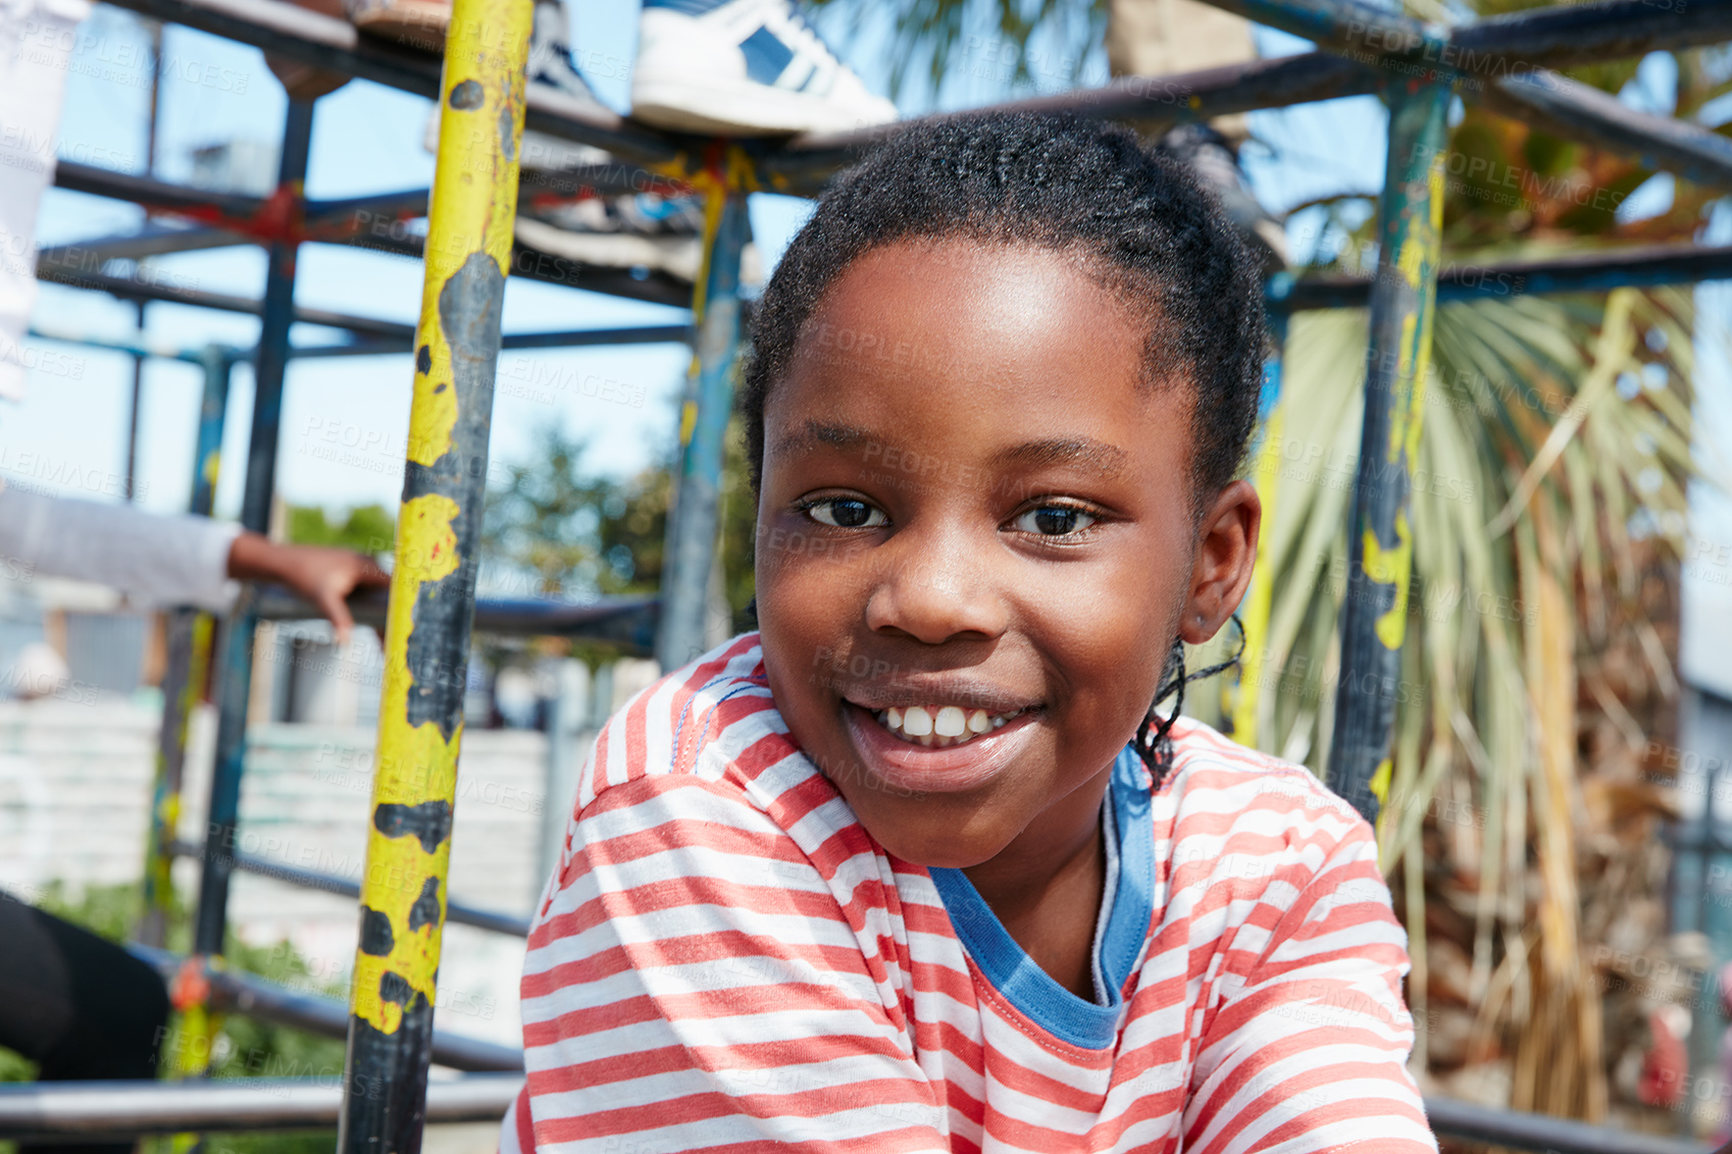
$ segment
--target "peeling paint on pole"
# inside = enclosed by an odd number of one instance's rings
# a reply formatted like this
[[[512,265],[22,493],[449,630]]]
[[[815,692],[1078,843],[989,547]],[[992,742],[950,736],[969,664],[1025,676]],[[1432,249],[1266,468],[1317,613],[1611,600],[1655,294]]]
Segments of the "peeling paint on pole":
[[[493,395],[507,263],[512,246],[531,7],[529,0],[457,0],[447,41],[439,154],[430,206],[422,309],[417,328],[413,400],[385,640],[385,672],[354,981],[339,1150],[351,1154],[415,1154],[421,1143],[450,849]]]
[[[1327,772],[1328,785],[1374,822],[1393,769],[1389,758],[1405,633],[1413,545],[1409,509],[1412,470],[1418,450],[1435,304],[1443,199],[1443,166],[1453,79],[1392,81],[1386,94],[1390,112],[1386,182],[1379,208],[1380,264],[1370,292],[1370,335],[1360,453],[1349,532],[1348,583],[1341,618],[1342,666]]]
[[[742,334],[739,279],[741,258],[749,233],[745,191],[750,168],[736,148],[696,182],[705,189],[704,266],[694,288],[694,347],[680,415],[680,463],[675,497],[668,521],[662,588],[662,613],[655,653],[664,671],[674,669],[704,652],[715,639],[704,636],[709,594],[718,552],[719,508],[727,424],[733,408],[734,374]]]

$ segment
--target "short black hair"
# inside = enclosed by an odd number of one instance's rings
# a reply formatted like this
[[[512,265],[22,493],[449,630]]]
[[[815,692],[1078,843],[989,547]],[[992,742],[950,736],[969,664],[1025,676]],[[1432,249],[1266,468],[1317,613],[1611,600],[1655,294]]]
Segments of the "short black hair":
[[[782,258],[757,304],[741,400],[753,488],[761,481],[764,450],[764,410],[770,391],[789,369],[806,322],[844,269],[868,251],[900,241],[967,237],[994,244],[1031,244],[1081,255],[1094,273],[1149,320],[1143,378],[1161,384],[1181,370],[1192,387],[1192,499],[1198,513],[1238,471],[1255,421],[1265,347],[1262,289],[1258,265],[1219,206],[1184,165],[1145,148],[1128,128],[1066,116],[998,113],[919,122],[901,130],[835,179]]]

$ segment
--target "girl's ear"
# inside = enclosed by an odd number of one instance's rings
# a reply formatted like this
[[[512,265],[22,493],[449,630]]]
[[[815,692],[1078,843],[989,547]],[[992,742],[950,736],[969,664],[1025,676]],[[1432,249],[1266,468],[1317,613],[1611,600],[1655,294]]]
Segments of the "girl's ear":
[[[1261,517],[1260,501],[1253,487],[1244,480],[1234,480],[1220,491],[1199,525],[1191,584],[1180,625],[1180,636],[1189,644],[1198,645],[1209,641],[1238,608],[1249,582],[1255,557]]]

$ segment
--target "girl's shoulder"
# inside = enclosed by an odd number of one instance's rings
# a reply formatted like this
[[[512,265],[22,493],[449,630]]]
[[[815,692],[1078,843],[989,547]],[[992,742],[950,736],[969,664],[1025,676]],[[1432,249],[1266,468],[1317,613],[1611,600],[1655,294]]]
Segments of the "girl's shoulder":
[[[1172,729],[1174,763],[1159,794],[1169,800],[1171,818],[1180,829],[1193,822],[1204,825],[1265,828],[1273,821],[1289,827],[1329,828],[1342,840],[1372,832],[1361,816],[1306,767],[1238,744],[1202,721],[1182,716]]]
[[[606,791],[647,778],[699,779],[714,784],[748,785],[764,776],[809,778],[815,771],[793,740],[771,696],[756,632],[736,637],[643,688],[614,713],[597,736],[579,784],[577,807],[580,811]]]
[[[596,738],[577,785],[559,877],[563,878],[575,845],[628,847],[620,852],[720,851],[737,855],[749,871],[769,870],[783,885],[817,889],[872,880],[881,872],[878,852],[838,791],[798,746],[772,700],[756,632],[733,639],[639,691],[611,717]]]
[[[1168,910],[1184,913],[1231,911],[1225,923],[1208,922],[1221,948],[1244,953],[1240,961],[1264,957],[1281,940],[1315,931],[1304,928],[1312,923],[1351,933],[1367,950],[1400,943],[1400,931],[1391,914],[1389,892],[1379,867],[1375,834],[1368,821],[1303,766],[1243,747],[1202,723],[1186,719],[1174,727],[1175,764],[1154,800],[1152,819],[1157,862],[1165,866]]]

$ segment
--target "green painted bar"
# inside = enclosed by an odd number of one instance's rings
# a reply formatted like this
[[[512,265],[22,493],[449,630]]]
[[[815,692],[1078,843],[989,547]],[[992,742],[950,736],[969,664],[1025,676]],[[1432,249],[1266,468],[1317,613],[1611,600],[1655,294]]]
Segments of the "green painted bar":
[[[1341,618],[1341,671],[1326,783],[1371,821],[1378,815],[1380,780],[1386,790],[1411,568],[1410,481],[1418,443],[1436,297],[1450,82],[1393,81],[1386,96],[1390,111],[1385,187],[1379,206],[1380,259],[1371,290],[1369,347],[1360,451],[1349,531],[1348,583]]]

